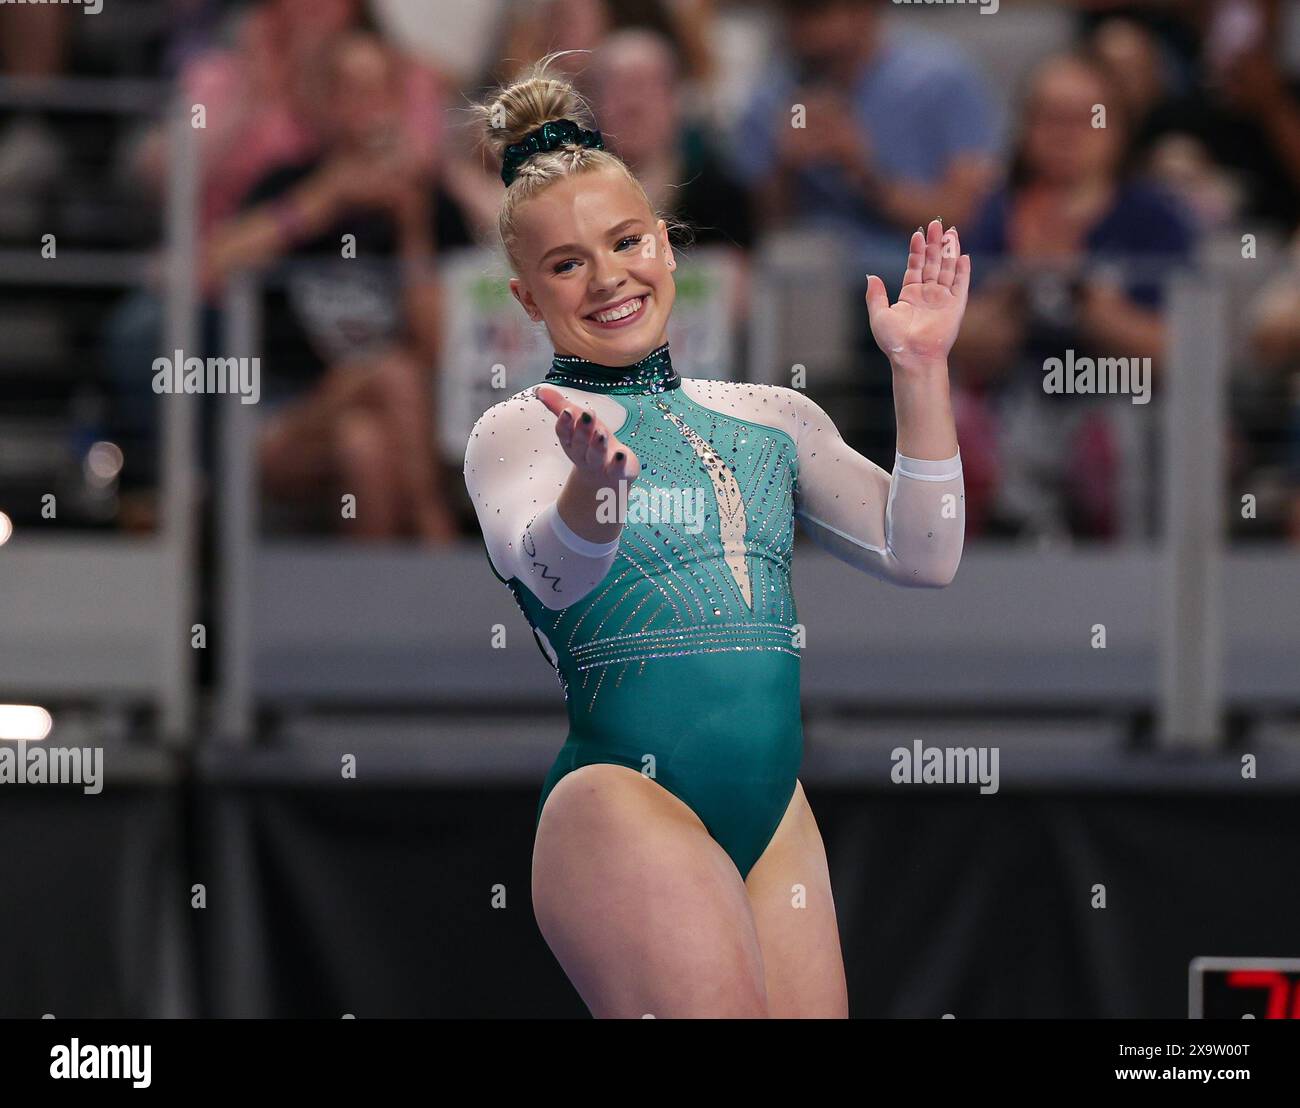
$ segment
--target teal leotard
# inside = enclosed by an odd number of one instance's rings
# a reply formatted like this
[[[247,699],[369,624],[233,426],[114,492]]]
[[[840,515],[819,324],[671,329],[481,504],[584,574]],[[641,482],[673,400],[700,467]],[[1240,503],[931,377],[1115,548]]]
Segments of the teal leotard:
[[[745,877],[767,847],[793,796],[803,748],[795,606],[790,579],[798,459],[795,442],[782,430],[736,419],[692,401],[681,388],[665,345],[632,367],[613,369],[558,356],[546,381],[613,395],[628,414],[621,427],[611,429],[640,459],[641,512],[629,511],[612,567],[596,589],[568,607],[553,611],[515,578],[507,582],[565,687],[569,734],[543,786],[536,818],[558,780],[578,766],[610,762],[642,772],[689,805]],[[684,502],[671,491],[693,490],[700,513],[652,510]]]
[[[744,876],[763,854],[793,795],[802,755],[797,618],[790,579],[795,517],[812,540],[836,558],[885,581],[908,587],[943,588],[954,578],[963,548],[964,488],[960,455],[927,460],[896,453],[892,474],[850,448],[823,409],[793,387],[678,378],[665,345],[632,366],[613,368],[558,356],[547,379],[573,396],[590,392],[584,403],[639,457],[640,476],[628,484],[625,523],[616,540],[596,544],[574,533],[558,514],[558,498],[574,468],[556,438],[554,417],[531,388],[494,405],[476,422],[466,448],[465,476],[493,572],[509,586],[564,687],[570,730],[542,790],[537,817],[556,783],[579,766],[610,762],[642,772],[691,807]]]

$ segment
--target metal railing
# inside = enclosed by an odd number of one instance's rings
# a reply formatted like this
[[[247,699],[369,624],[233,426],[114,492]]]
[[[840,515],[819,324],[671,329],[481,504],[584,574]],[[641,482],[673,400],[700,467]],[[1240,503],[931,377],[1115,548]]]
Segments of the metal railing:
[[[162,511],[156,533],[148,538],[108,534],[46,537],[21,526],[0,552],[0,692],[71,701],[99,698],[111,701],[147,700],[157,708],[159,733],[171,745],[192,743],[196,718],[196,670],[190,630],[197,610],[195,596],[197,471],[195,397],[171,396],[160,406],[163,449],[159,493]],[[198,184],[197,138],[185,106],[175,103],[168,116],[170,162],[167,188],[165,339],[167,349],[194,349],[197,336],[195,273]],[[136,251],[77,251],[44,261],[36,249],[0,251],[0,283],[50,289],[89,287],[129,289],[145,279],[152,257]],[[0,80],[0,105],[151,116],[156,114],[162,85],[83,81],[27,82]]]

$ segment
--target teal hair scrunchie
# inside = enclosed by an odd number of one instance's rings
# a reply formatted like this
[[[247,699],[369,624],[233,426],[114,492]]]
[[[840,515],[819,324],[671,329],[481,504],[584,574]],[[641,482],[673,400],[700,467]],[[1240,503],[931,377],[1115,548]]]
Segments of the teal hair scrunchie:
[[[517,142],[507,146],[503,154],[501,176],[507,187],[511,184],[524,161],[533,155],[552,150],[566,144],[579,145],[594,149],[605,149],[600,131],[584,130],[575,121],[566,118],[547,122]]]

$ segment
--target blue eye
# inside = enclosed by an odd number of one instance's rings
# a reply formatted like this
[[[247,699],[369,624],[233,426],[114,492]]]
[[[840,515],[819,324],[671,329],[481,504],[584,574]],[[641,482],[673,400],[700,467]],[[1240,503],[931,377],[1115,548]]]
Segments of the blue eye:
[[[637,244],[641,243],[645,236],[640,234],[623,237],[614,248],[619,251],[626,251],[628,243]],[[553,273],[561,275],[571,271],[567,267],[578,264],[578,259],[567,259],[556,264],[553,268]]]

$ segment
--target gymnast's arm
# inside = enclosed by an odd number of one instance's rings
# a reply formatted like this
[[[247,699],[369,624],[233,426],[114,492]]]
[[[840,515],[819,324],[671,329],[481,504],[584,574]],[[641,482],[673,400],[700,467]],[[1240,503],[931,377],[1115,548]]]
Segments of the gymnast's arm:
[[[960,452],[940,460],[923,460],[896,453],[892,475],[847,445],[825,411],[800,391],[781,389],[789,396],[794,422],[793,434],[798,448],[798,473],[795,491],[795,513],[814,542],[838,558],[873,575],[904,586],[943,587],[953,581],[962,553],[964,538],[964,489]]]
[[[578,521],[580,514],[596,519],[596,494],[589,483],[576,479],[576,467],[557,437],[557,418],[530,388],[488,409],[475,424],[467,445],[463,476],[481,528],[490,563],[503,582],[518,578],[548,609],[562,609],[585,597],[603,580],[616,558],[622,526],[620,522],[580,524],[590,537],[584,539],[560,516],[560,502],[564,502],[570,521]],[[597,418],[591,427],[595,434],[609,433]],[[605,447],[592,444],[593,455]],[[570,405],[576,414],[583,409]]]
[[[814,539],[843,560],[902,585],[941,587],[951,583],[960,560],[964,538],[964,484],[949,393],[947,357],[958,331],[968,296],[971,262],[961,251],[958,233],[936,219],[911,235],[907,266],[897,303],[891,306],[882,280],[873,274],[867,278],[866,300],[873,336],[890,360],[897,421],[897,451],[892,476],[847,446],[824,411],[799,393],[796,398],[794,438],[799,449],[795,509]]]

